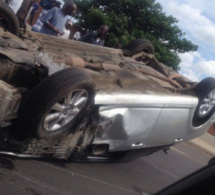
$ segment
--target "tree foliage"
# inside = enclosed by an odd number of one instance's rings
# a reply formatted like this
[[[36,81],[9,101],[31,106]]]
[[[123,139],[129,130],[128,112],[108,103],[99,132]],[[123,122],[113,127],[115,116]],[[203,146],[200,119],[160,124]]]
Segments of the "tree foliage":
[[[155,2],[155,0],[74,0],[78,8],[75,18],[77,19],[79,24],[86,30],[96,30],[101,24],[106,24],[110,27],[109,33],[106,39],[106,46],[112,47],[119,44],[124,45],[137,38],[145,38],[151,41],[155,48],[155,54],[159,61],[171,67],[175,70],[179,70],[180,59],[177,53],[181,53],[191,51],[196,51],[198,47],[184,37],[185,33],[181,31],[177,25],[178,20],[172,16],[168,16],[163,12],[160,4]]]

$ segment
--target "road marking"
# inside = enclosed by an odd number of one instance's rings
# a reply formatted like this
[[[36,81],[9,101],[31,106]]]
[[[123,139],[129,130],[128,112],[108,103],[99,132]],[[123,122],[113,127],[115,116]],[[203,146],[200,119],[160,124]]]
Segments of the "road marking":
[[[138,194],[137,193],[133,191],[126,188],[120,187],[116,185],[100,180],[84,175],[80,174],[76,172],[74,172],[60,168],[46,163],[42,163],[37,161],[34,161],[38,163],[49,167],[52,168],[59,170],[72,175],[72,176],[76,176],[91,180],[95,182],[100,183],[106,185],[108,185],[112,187],[117,188],[121,190],[123,190],[134,194]]]
[[[189,158],[190,158],[186,153],[182,152],[179,150],[173,147],[171,149]]]

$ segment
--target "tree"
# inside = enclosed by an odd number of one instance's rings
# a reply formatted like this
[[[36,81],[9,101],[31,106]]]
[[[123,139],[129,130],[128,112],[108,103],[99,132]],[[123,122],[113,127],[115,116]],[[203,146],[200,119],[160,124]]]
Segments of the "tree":
[[[75,18],[79,21],[77,23],[87,30],[96,30],[101,24],[107,24],[110,29],[106,40],[106,46],[113,47],[119,44],[124,45],[137,38],[145,38],[151,41],[155,48],[155,55],[158,59],[158,60],[177,71],[179,70],[180,59],[177,52],[181,53],[191,51],[196,51],[198,47],[184,37],[185,33],[181,31],[177,25],[178,20],[172,16],[166,16],[166,14],[162,12],[162,8],[160,4],[155,2],[155,0],[74,0],[78,8]]]

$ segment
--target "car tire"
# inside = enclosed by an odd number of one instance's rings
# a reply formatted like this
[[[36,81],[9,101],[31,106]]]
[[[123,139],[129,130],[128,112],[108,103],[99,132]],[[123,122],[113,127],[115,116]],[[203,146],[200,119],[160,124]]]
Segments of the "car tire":
[[[50,76],[44,80],[33,89],[25,101],[21,110],[20,117],[20,124],[23,130],[24,134],[30,137],[40,138],[58,137],[64,135],[65,133],[72,132],[75,128],[76,123],[89,109],[93,105],[95,93],[95,89],[94,84],[90,77],[82,70],[75,68],[68,68],[60,71]]]
[[[149,54],[153,54],[154,52],[154,48],[150,41],[146,39],[140,38],[135,40],[134,40],[129,43],[129,44],[124,47],[124,50],[130,51],[129,56],[132,56],[142,51],[143,51]]]
[[[195,111],[193,119],[193,126],[199,126],[203,124],[210,119],[213,114],[214,114],[215,108],[215,79],[211,77],[209,77],[199,82],[194,89],[194,91],[196,94],[199,100],[199,102]]]
[[[2,2],[0,2],[0,26],[7,30],[16,35],[18,35],[19,31],[19,23],[18,19],[13,11],[6,3]]]

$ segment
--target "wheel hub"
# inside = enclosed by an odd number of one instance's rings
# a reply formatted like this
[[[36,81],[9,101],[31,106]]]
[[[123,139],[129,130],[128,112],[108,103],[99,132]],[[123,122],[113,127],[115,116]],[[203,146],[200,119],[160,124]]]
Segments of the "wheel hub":
[[[72,105],[71,107],[69,107],[65,108],[62,112],[65,116],[68,115],[70,109],[73,109]]]

